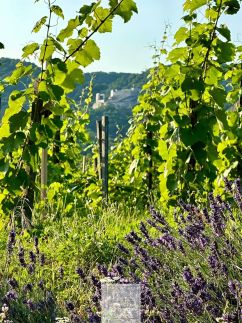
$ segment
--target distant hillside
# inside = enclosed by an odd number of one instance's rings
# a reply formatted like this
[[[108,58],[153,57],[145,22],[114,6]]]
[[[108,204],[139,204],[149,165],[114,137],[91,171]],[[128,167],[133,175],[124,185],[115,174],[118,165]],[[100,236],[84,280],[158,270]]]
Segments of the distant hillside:
[[[120,73],[112,72],[108,73],[104,72],[85,73],[85,81],[83,85],[79,85],[71,94],[71,98],[78,100],[80,96],[81,91],[84,87],[88,86],[91,80],[93,80],[93,97],[97,92],[104,93],[107,97],[112,89],[119,89],[117,90],[133,88],[131,87],[141,88],[146,81],[146,79],[148,72],[146,71],[142,73]],[[4,58],[0,58],[0,80],[4,78],[12,72],[15,68],[15,66],[19,61],[15,59]]]
[[[111,90],[119,90],[136,88],[137,96],[139,91],[146,82],[148,71],[139,74],[137,73],[120,73],[112,72],[108,73],[104,72],[85,73],[85,81],[83,85],[78,85],[74,91],[70,95],[70,97],[78,102],[83,88],[89,85],[90,81],[93,80],[93,104],[97,93],[103,93],[107,97],[109,97]],[[132,108],[136,101],[133,96],[131,101],[126,100],[121,110],[120,106],[116,106],[114,101],[109,104],[104,108],[101,108],[96,110],[90,109],[91,122],[90,125],[90,130],[94,137],[95,129],[95,122],[101,115],[106,114],[109,116],[110,122],[110,136],[112,140],[115,136],[117,127],[121,129],[121,133],[124,135],[128,128],[128,120],[132,113]],[[8,75],[14,70],[18,60],[6,58],[0,58],[0,80],[4,79]],[[2,108],[0,112],[0,119],[4,111],[7,105],[8,97],[14,87],[9,87],[2,96]],[[28,79],[26,78],[23,83],[16,86],[20,90],[24,88],[24,83],[28,84]],[[38,73],[38,69],[36,66],[36,76]]]

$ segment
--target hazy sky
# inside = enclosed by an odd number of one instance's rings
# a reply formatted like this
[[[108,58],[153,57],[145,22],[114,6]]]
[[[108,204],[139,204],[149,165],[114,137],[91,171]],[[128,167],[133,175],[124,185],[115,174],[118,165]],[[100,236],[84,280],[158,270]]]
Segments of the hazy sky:
[[[95,36],[95,39],[100,47],[101,51],[101,60],[87,68],[88,71],[96,71],[139,72],[146,69],[152,65],[153,45],[159,46],[164,30],[166,24],[170,25],[169,32],[170,40],[178,27],[182,23],[181,19],[182,15],[182,0],[136,0],[139,12],[138,16],[135,14],[129,23],[124,24],[120,18],[116,17],[113,28],[113,32]],[[45,33],[41,33],[37,38],[31,31],[36,21],[43,16],[48,14],[47,8],[43,0],[36,3],[32,0],[0,0],[0,41],[4,43],[5,49],[0,51],[0,56],[6,57],[17,58],[21,57],[21,48],[31,41],[42,41]],[[89,3],[91,0],[57,0],[55,4],[59,5],[63,8],[66,18],[74,17],[76,11],[85,3]],[[225,21],[233,31],[233,40],[242,42],[242,16],[241,12],[235,16],[227,17]],[[59,30],[55,26],[51,31],[55,33]]]

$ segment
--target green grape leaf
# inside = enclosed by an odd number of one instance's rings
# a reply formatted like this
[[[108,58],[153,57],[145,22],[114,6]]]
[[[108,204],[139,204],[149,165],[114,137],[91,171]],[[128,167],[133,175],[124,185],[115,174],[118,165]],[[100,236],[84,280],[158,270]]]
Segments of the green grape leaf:
[[[66,53],[65,49],[64,48],[60,43],[61,42],[58,42],[55,38],[51,37],[49,37],[51,40],[53,44],[56,48],[57,49],[62,52],[65,53]]]
[[[133,0],[123,0],[123,2],[121,2],[115,13],[116,14],[123,18],[124,22],[128,22],[131,18],[133,14],[133,12],[138,13],[138,10],[136,4]],[[115,8],[118,4],[119,0],[109,0],[109,4],[111,8]]]
[[[92,63],[95,60],[99,60],[100,58],[100,51],[98,47],[94,41],[92,40],[88,40],[84,46],[76,55],[76,61],[80,64],[85,67]]]
[[[42,17],[39,21],[38,20],[34,27],[32,31],[33,32],[37,33],[46,22],[48,17],[46,16]]]
[[[232,15],[237,13],[240,9],[240,4],[238,0],[228,0],[224,2],[227,6],[227,9],[226,7],[225,13]]]
[[[209,85],[215,85],[219,83],[217,82],[219,82],[222,75],[223,75],[222,72],[221,72],[216,68],[212,66],[208,69],[206,74],[205,83]]]
[[[63,19],[64,19],[64,15],[62,10],[59,6],[55,5],[52,5],[50,9],[51,11],[55,13],[55,14]]]
[[[5,124],[7,127],[6,126],[3,132],[2,130],[2,126],[1,129],[1,135],[6,136],[4,135],[8,136],[10,128],[9,129],[9,124],[8,122],[10,117],[14,115],[19,112],[22,108],[26,100],[26,99],[22,94],[20,91],[14,90],[16,91],[13,91],[9,98],[8,104],[8,108],[6,109],[3,117],[2,120],[3,128]]]
[[[184,10],[187,11],[193,12],[194,11],[205,5],[207,2],[207,0],[186,0],[184,4],[183,5]]]
[[[219,33],[228,41],[232,40],[231,39],[231,33],[227,26],[224,24],[220,25],[222,26],[216,28]]]
[[[12,133],[15,132],[20,129],[24,130],[27,124],[29,115],[28,112],[24,111],[21,111],[16,114],[12,115],[9,119],[10,126],[10,130]]]
[[[58,35],[57,38],[58,41],[62,42],[67,38],[71,36],[72,36],[74,30],[80,23],[78,17],[74,18],[76,19],[70,19],[66,28],[62,29]]]
[[[45,40],[41,47],[40,51],[39,62],[46,61],[51,58],[55,50],[55,46],[52,40],[52,39],[49,38]]]
[[[23,49],[22,59],[23,58],[29,57],[28,56],[33,54],[35,51],[39,49],[39,47],[38,43],[32,43],[28,45],[26,45]]]
[[[5,78],[5,81],[11,84],[17,84],[20,78],[29,74],[32,70],[32,65],[24,66],[23,63],[18,63],[16,66],[16,68],[12,73],[11,75]]]
[[[191,128],[181,128],[180,131],[180,136],[181,140],[186,147],[188,147],[194,144],[195,143],[194,138],[194,134]]]
[[[79,48],[83,41],[81,40],[83,39],[76,38],[78,39],[74,39],[70,38],[70,40],[69,38],[67,42],[68,48],[68,53],[71,54],[75,51],[76,51],[77,48]]]
[[[204,85],[203,81],[199,80],[196,79],[189,76],[188,77],[187,76],[181,85],[181,88],[183,92],[193,89],[197,89],[198,91],[203,92],[205,88]]]
[[[178,186],[177,175],[175,174],[169,174],[167,178],[167,189],[171,192],[175,190],[176,190],[177,186]]]
[[[174,37],[176,41],[177,44],[181,43],[183,41],[187,38],[187,34],[188,30],[186,27],[182,27],[180,28],[179,28]]]
[[[226,100],[227,94],[223,89],[217,88],[213,88],[215,89],[210,90],[210,93],[215,102],[221,107],[224,107],[224,104],[228,101]]]
[[[217,55],[218,59],[218,61],[220,64],[229,62],[233,61],[233,60],[235,56],[235,45],[231,43],[227,42],[218,41],[216,48],[215,46],[215,51]]]
[[[203,142],[198,140],[195,144],[191,145],[193,146],[191,147],[197,161],[199,163],[202,165],[206,165],[206,160],[207,156],[206,149],[206,144]]]
[[[167,59],[173,63],[176,63],[177,61],[184,60],[187,58],[188,54],[187,48],[185,47],[179,47],[181,48],[176,48],[170,51],[168,55]]]
[[[39,96],[43,101],[47,101],[50,100],[50,95],[49,95],[47,86],[45,81],[41,81],[39,84],[38,89],[39,93],[38,91]]]
[[[12,133],[9,137],[2,139],[3,145],[2,149],[5,154],[12,152],[15,150],[17,150],[24,142],[26,138],[25,134],[23,132],[17,131],[19,132]]]
[[[105,9],[101,7],[97,7],[94,13],[94,17],[96,18],[95,24],[94,22],[93,27],[94,29],[100,26],[98,30],[100,33],[111,32],[112,32],[112,19],[111,15],[107,20],[106,18],[109,14],[109,9]],[[102,21],[106,20],[105,21],[105,22]]]
[[[51,91],[53,95],[57,101],[60,101],[63,94],[64,94],[64,90],[62,89],[63,88],[57,85],[51,84],[50,83],[49,88]]]
[[[70,91],[73,91],[75,88],[76,84],[82,84],[84,82],[84,78],[82,70],[76,68],[73,70],[68,74],[67,75],[63,83],[62,82],[63,87]]]
[[[9,169],[9,162],[6,162],[5,159],[0,159],[0,173],[7,173],[8,169]]]
[[[91,5],[84,5],[80,8],[79,13],[85,17],[90,14],[93,10],[93,9],[96,4],[95,2],[92,2]]]

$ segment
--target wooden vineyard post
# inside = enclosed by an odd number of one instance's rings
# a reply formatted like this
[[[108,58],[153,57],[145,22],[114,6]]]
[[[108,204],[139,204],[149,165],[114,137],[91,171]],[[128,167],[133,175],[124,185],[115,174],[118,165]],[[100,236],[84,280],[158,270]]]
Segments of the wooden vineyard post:
[[[102,178],[102,125],[101,121],[96,121],[97,138],[98,144],[98,154],[97,163],[98,177],[100,181]]]
[[[108,199],[108,117],[106,116],[102,116],[101,124],[102,134],[102,152],[101,150],[102,156],[102,186],[103,198],[107,203]]]
[[[148,131],[147,134],[147,152],[149,160],[149,168],[147,174],[147,184],[149,192],[150,193],[151,193],[153,185],[152,170],[153,165],[152,160],[152,148],[151,144],[152,144],[153,135],[151,131]]]
[[[42,148],[41,161],[41,199],[44,200],[46,199],[47,195],[47,177],[48,157],[48,149],[46,148]]]
[[[82,165],[82,173],[85,173],[86,171],[86,156],[83,156]]]

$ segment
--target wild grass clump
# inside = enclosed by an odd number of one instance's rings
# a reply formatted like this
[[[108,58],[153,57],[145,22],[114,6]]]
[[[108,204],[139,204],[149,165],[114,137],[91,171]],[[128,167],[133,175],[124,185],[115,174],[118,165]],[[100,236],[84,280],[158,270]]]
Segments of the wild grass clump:
[[[111,205],[106,208],[97,210],[95,213],[88,210],[83,215],[76,212],[70,217],[63,212],[63,216],[56,218],[54,212],[45,213],[45,218],[40,214],[35,214],[30,227],[20,228],[14,224],[19,222],[17,218],[4,227],[0,231],[0,321],[26,322],[82,322],[83,317],[87,320],[93,316],[92,303],[92,287],[94,276],[97,272],[96,265],[101,262],[108,267],[117,260],[117,242],[122,240],[124,235],[134,228],[138,227],[139,219],[142,215],[140,211],[135,208],[128,208],[121,205]]]

